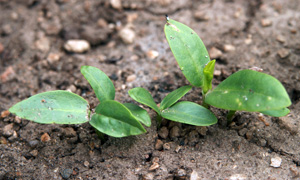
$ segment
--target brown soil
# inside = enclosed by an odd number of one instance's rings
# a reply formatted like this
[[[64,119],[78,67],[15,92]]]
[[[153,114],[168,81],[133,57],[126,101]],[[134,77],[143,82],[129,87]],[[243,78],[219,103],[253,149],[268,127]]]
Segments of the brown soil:
[[[300,179],[300,169],[300,73],[300,0],[258,0],[246,1],[231,0],[209,1],[203,0],[195,2],[186,0],[176,1],[163,0],[159,1],[122,1],[121,7],[111,5],[109,1],[51,0],[35,0],[23,1],[0,0],[0,112],[3,112],[0,121],[0,179],[192,179]],[[256,66],[280,80],[287,90],[292,101],[291,112],[288,116],[281,118],[273,118],[256,113],[238,112],[232,124],[227,128],[225,117],[227,112],[212,108],[219,120],[218,124],[204,128],[164,121],[164,132],[157,130],[154,111],[148,109],[152,118],[152,125],[146,134],[133,137],[121,138],[107,137],[107,141],[101,142],[93,129],[88,123],[79,125],[41,125],[4,113],[12,105],[35,94],[51,90],[70,90],[82,96],[91,103],[93,109],[98,102],[91,88],[80,72],[81,65],[91,65],[100,69],[112,78],[117,91],[116,100],[123,102],[133,102],[126,92],[133,87],[143,87],[150,90],[157,103],[169,92],[188,83],[180,71],[165,39],[163,29],[165,22],[164,14],[168,14],[173,19],[183,22],[195,30],[202,39],[213,56],[217,59],[215,85],[237,70],[249,68]],[[62,47],[68,39],[85,39],[92,45],[90,50],[84,54],[69,53]],[[118,34],[125,25],[131,25],[136,37],[131,45],[124,43]],[[201,102],[200,89],[193,89],[184,99],[196,102]],[[273,167],[270,161],[274,158],[282,159],[280,167]],[[153,57],[149,51],[158,51],[158,57]],[[127,76],[134,75],[129,82]]]

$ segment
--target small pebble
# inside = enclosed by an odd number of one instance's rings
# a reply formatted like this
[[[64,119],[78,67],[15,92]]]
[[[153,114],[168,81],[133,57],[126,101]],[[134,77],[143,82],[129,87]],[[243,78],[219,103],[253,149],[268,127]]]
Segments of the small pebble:
[[[278,54],[280,58],[284,58],[288,57],[290,53],[288,49],[283,48],[279,50],[278,49],[277,54]]]
[[[175,138],[180,136],[180,128],[177,126],[173,126],[171,130],[170,131],[170,135],[169,133],[170,138]]]
[[[163,126],[163,128],[162,126],[158,132],[158,134],[161,138],[166,139],[168,137],[169,133],[168,129],[166,128],[168,127]]]
[[[101,18],[99,20],[98,18],[97,25],[101,28],[106,28],[108,25],[107,21],[105,19]]]
[[[88,161],[84,161],[84,166],[87,167],[89,166],[89,162]]]
[[[281,166],[282,160],[280,157],[274,157],[276,158],[271,158],[271,162],[270,166],[277,168]]]
[[[6,138],[1,136],[0,139],[0,144],[7,144],[7,142]]]
[[[36,41],[35,42],[35,47],[39,50],[45,52],[49,51],[50,47],[50,43],[49,39],[45,37],[42,37]]]
[[[285,43],[286,41],[285,37],[281,35],[278,35],[276,38],[277,41],[281,43]]]
[[[197,171],[193,170],[190,176],[190,180],[200,180],[199,176],[198,175]]]
[[[18,124],[20,124],[22,122],[20,117],[16,116],[15,117],[14,122]]]
[[[197,128],[196,126],[196,130],[200,135],[204,136],[207,135],[208,128],[205,126],[198,126]]]
[[[162,150],[163,148],[163,142],[161,140],[157,139],[155,145],[155,149],[158,150]]]
[[[12,136],[11,136],[7,139],[11,142],[17,139],[18,137],[18,135],[16,131],[13,131],[13,132]]]
[[[0,43],[0,54],[4,51],[4,47],[2,43]]]
[[[220,76],[221,75],[221,71],[219,70],[215,70],[214,72],[214,76]]]
[[[5,24],[7,25],[3,25],[2,28],[2,32],[4,35],[8,35],[12,33],[13,30],[11,26],[9,25],[11,24]]]
[[[15,72],[12,66],[10,66],[6,68],[4,72],[0,75],[0,79],[2,83],[3,81],[3,83],[8,81],[12,79],[14,77],[15,73]]]
[[[235,51],[235,46],[234,46],[230,44],[225,44],[223,47],[224,51],[227,52]]]
[[[149,50],[147,53],[147,57],[151,59],[154,59],[158,57],[159,55],[159,53],[157,51],[153,50]]]
[[[61,173],[61,175],[64,179],[68,179],[71,175],[73,172],[73,170],[71,169],[64,169]]]
[[[71,85],[66,89],[67,91],[75,93],[77,89],[75,85],[71,84],[73,85]]]
[[[43,142],[47,142],[50,141],[51,138],[50,137],[48,133],[44,133],[41,137],[41,141]]]
[[[152,173],[148,173],[144,175],[143,176],[143,180],[153,180],[154,178],[154,174]]]
[[[118,10],[122,10],[122,4],[121,0],[110,0],[110,3],[113,8]]]
[[[167,143],[163,144],[163,149],[166,150],[170,150],[170,143]]]
[[[38,154],[38,150],[34,149],[36,150],[33,150],[29,153],[34,157],[36,157]]]
[[[246,137],[249,141],[250,140],[253,138],[253,131],[250,130],[246,132]]]
[[[233,174],[235,175],[231,175],[229,178],[229,180],[247,180],[248,179],[247,175],[243,174]]]
[[[29,141],[28,143],[31,148],[35,148],[39,143],[39,141],[37,140],[31,140],[33,141]]]
[[[182,146],[178,146],[175,148],[175,152],[178,153],[179,153],[182,148]]]
[[[152,162],[154,163],[150,166],[149,171],[153,171],[159,168],[159,164],[156,162]]]
[[[68,40],[64,45],[65,50],[67,50],[69,52],[79,53],[83,53],[89,50],[90,48],[90,44],[85,40]]]
[[[183,169],[178,169],[176,173],[176,177],[179,179],[186,179],[187,174],[185,170]]]
[[[67,137],[73,137],[77,136],[76,131],[71,127],[66,127],[68,128],[64,128],[64,135]]]
[[[7,110],[3,111],[1,113],[1,118],[5,118],[6,117],[11,113]]]
[[[194,14],[194,18],[199,21],[208,21],[210,18],[207,14],[206,12],[198,11],[197,10]]]
[[[51,63],[55,62],[59,60],[60,60],[60,54],[56,53],[50,53],[47,57],[48,62]]]
[[[14,132],[13,127],[13,123],[6,125],[3,127],[3,135],[8,137],[12,135],[13,135]]]
[[[220,58],[221,57],[223,53],[222,54],[221,50],[220,50],[215,47],[213,47],[209,50],[209,54],[212,60],[213,59]]]
[[[272,25],[272,21],[269,19],[263,19],[261,20],[261,24],[263,27],[267,27]]]
[[[131,74],[133,75],[129,75],[126,79],[126,82],[132,82],[136,79],[136,75],[135,74]]]
[[[124,28],[120,30],[119,35],[123,42],[127,44],[132,44],[134,41],[135,37],[135,33],[132,29],[128,27],[124,27]]]

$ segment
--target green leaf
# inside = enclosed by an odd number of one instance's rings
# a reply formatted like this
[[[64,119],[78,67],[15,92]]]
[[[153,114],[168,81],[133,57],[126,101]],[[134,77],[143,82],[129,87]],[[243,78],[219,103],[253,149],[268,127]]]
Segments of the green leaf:
[[[215,60],[213,60],[209,62],[204,68],[204,76],[203,89],[203,93],[205,94],[210,90],[212,89],[212,82],[214,70],[215,64]]]
[[[184,101],[177,103],[169,108],[166,109],[162,111],[162,117],[163,117],[170,120],[183,123],[188,124],[199,126],[208,126],[217,123],[217,119],[213,113],[209,110],[195,103],[187,101]]]
[[[106,74],[97,68],[96,67],[88,66],[82,66],[81,68],[81,72],[90,84],[94,91],[96,95],[100,102],[103,102],[107,100],[114,100],[115,94],[115,90],[114,86],[112,82]]]
[[[165,109],[173,105],[174,104],[188,92],[189,92],[192,87],[193,86],[184,86],[182,87],[181,87],[168,94],[162,101],[160,107],[161,110]]]
[[[132,98],[136,101],[142,104],[149,106],[151,108],[159,114],[160,114],[160,111],[158,107],[154,101],[154,100],[150,93],[146,89],[139,87],[129,90],[128,92],[131,98]]]
[[[258,112],[284,108],[290,106],[291,102],[287,93],[284,87],[278,80],[271,76],[263,73],[251,70],[242,70],[233,74],[225,80],[218,85],[214,90],[208,93],[205,98],[206,103],[219,108],[231,110],[236,110],[254,112]]]
[[[285,116],[291,111],[287,108],[281,108],[283,109],[276,110],[262,111],[260,112],[266,115],[272,116],[275,117],[280,117]]]
[[[124,137],[132,135],[138,135],[146,132],[146,131],[140,123],[125,106],[118,102],[113,100],[107,100],[98,105],[95,111],[98,114],[94,114],[91,119],[90,124],[99,131],[105,134],[115,137]]]
[[[149,116],[149,115],[146,110],[142,108],[137,105],[130,103],[123,103],[124,106],[128,108],[136,119],[147,126],[148,127],[152,126],[151,125],[151,120]]]
[[[189,82],[193,85],[198,87],[202,87],[203,83],[203,69],[206,64],[210,61],[209,55],[204,44],[197,34],[190,28],[187,26],[171,19],[166,23],[164,30],[167,40],[172,51],[183,73]]]
[[[89,120],[89,112],[90,114],[88,102],[82,98],[82,97],[68,91],[56,90],[58,91],[51,91],[38,94],[31,97],[16,104],[9,109],[10,112],[22,118],[30,120],[38,123],[47,124],[55,123],[58,124],[75,124],[84,123]]]

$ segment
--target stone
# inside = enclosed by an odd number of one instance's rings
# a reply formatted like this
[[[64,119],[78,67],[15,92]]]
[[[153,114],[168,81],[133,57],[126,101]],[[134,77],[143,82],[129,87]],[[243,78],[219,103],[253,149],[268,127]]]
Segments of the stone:
[[[64,128],[64,136],[67,137],[76,137],[77,135],[75,130],[71,127],[66,127],[68,128]]]
[[[243,174],[234,174],[230,176],[229,179],[230,180],[247,180],[248,179],[247,175]]]
[[[43,142],[47,142],[51,140],[51,139],[48,133],[44,133],[41,137],[41,141]]]
[[[163,149],[166,150],[170,150],[171,146],[170,148],[170,143],[167,143],[163,144]]]
[[[207,14],[206,12],[200,11],[196,11],[194,14],[194,18],[199,21],[208,21],[210,18]]]
[[[60,54],[56,53],[49,53],[49,56],[48,54],[47,59],[49,63],[53,63],[60,60]]]
[[[215,47],[212,47],[209,51],[210,58],[212,59],[216,59],[221,57],[223,53],[221,53],[223,52]]]
[[[122,10],[122,1],[120,0],[110,0],[110,3],[113,8],[118,10]]]
[[[4,47],[2,43],[0,41],[0,54],[4,51]]]
[[[16,131],[13,131],[13,134],[7,139],[11,142],[15,141],[18,137],[18,135]]]
[[[98,18],[97,25],[101,28],[106,28],[108,25],[107,21],[105,19],[101,18],[99,20]]]
[[[227,52],[235,51],[235,46],[234,46],[230,44],[225,44],[223,47],[224,51]]]
[[[215,70],[213,74],[215,75],[213,76],[220,76],[221,75],[221,71],[219,70]]]
[[[170,138],[173,138],[171,139],[176,138],[180,136],[180,128],[177,126],[173,126],[171,130],[170,131],[170,135],[169,133]]]
[[[271,161],[270,166],[273,167],[277,168],[281,166],[282,160],[280,157],[273,157],[275,158],[271,158]]]
[[[205,126],[198,126],[197,128],[196,126],[196,130],[200,135],[204,136],[207,135],[208,128]]]
[[[87,167],[89,166],[89,162],[88,161],[84,161],[84,166]]]
[[[285,37],[281,35],[277,35],[276,38],[277,41],[281,43],[285,43],[286,41]]]
[[[147,53],[147,57],[153,60],[154,59],[158,57],[159,55],[158,51],[153,50],[149,50]]]
[[[65,169],[61,172],[61,176],[65,179],[70,179],[68,178],[72,175],[73,171],[72,169]]]
[[[154,163],[150,166],[149,171],[153,171],[159,168],[159,164],[156,162],[152,162]]]
[[[166,126],[163,126],[163,128],[162,126],[158,132],[158,134],[161,138],[166,139],[168,137],[169,133],[169,131]]]
[[[66,90],[70,92],[71,92],[75,93],[77,89],[75,85],[71,84]]]
[[[125,27],[119,31],[119,36],[122,40],[124,43],[128,44],[132,44],[134,42],[135,38],[135,36],[136,36],[134,31],[130,28],[129,27]]]
[[[46,37],[42,37],[36,41],[35,42],[35,47],[39,50],[44,52],[48,52],[50,48],[50,42],[48,38]]]
[[[10,113],[8,110],[3,111],[1,112],[1,116],[0,117],[3,118],[7,117]]]
[[[34,149],[36,150],[33,150],[29,153],[34,157],[36,157],[38,154],[38,150]]]
[[[197,171],[193,170],[190,176],[190,180],[200,180],[199,176],[198,175]]]
[[[13,30],[11,26],[9,25],[11,24],[6,24],[2,26],[2,33],[3,35],[7,35],[11,34]]]
[[[79,53],[83,53],[89,50],[90,50],[90,44],[85,40],[78,40],[72,39],[74,40],[68,40],[64,45],[64,49],[68,51],[69,52]]]
[[[13,123],[9,124],[4,126],[2,132],[3,130],[3,135],[8,137],[13,135],[14,132],[13,127]]]
[[[155,145],[155,149],[158,150],[162,150],[163,148],[163,142],[159,139],[157,139]]]
[[[0,79],[2,83],[3,81],[3,83],[8,81],[12,79],[13,79],[14,75],[15,77],[15,72],[12,66],[10,66],[6,68],[4,72],[0,75]]]
[[[284,58],[288,57],[290,54],[289,50],[285,48],[281,48],[283,49],[279,49],[277,52],[278,56],[283,59]]]
[[[136,79],[136,75],[135,74],[131,74],[133,75],[129,75],[126,79],[126,82],[132,82]]]
[[[1,136],[0,139],[0,144],[7,144],[7,142],[6,138]]]
[[[186,179],[187,174],[185,170],[183,169],[178,169],[175,175],[177,178],[177,179],[181,180],[182,178],[182,180]]]
[[[37,140],[32,140],[28,142],[28,143],[31,148],[35,148],[39,143],[39,141]]]
[[[251,140],[253,137],[253,132],[254,131],[250,130],[248,131],[247,131],[245,135],[246,135],[247,140]]]
[[[154,174],[152,173],[148,173],[144,175],[143,176],[142,180],[153,180],[154,178]]]
[[[269,19],[263,19],[261,20],[261,24],[263,27],[267,27],[272,25],[272,21]]]

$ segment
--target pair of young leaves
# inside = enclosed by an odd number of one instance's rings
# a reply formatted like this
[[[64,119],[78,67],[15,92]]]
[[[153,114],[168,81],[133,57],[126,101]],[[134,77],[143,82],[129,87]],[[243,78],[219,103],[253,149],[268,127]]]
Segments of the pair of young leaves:
[[[165,35],[172,51],[183,73],[187,79],[193,86],[202,88],[205,101],[208,104],[216,107],[233,111],[238,111],[260,112],[264,114],[277,117],[284,116],[289,113],[289,109],[285,108],[291,105],[291,102],[287,93],[284,87],[278,80],[271,76],[263,73],[251,70],[242,70],[235,73],[222,82],[213,90],[211,85],[213,76],[215,61],[210,61],[209,55],[204,44],[197,34],[192,29],[185,25],[169,18],[165,26]]]

